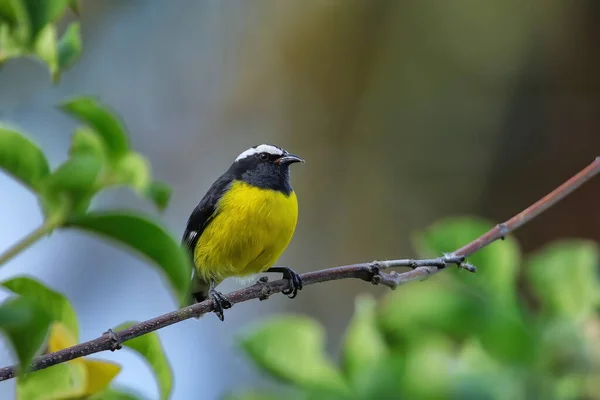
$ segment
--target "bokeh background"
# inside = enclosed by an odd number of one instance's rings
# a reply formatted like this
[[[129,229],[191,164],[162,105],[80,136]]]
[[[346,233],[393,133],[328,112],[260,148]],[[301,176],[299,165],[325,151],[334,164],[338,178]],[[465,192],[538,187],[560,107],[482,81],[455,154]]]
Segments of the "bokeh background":
[[[443,216],[468,213],[500,222],[542,196],[600,154],[600,48],[600,3],[593,0],[478,1],[308,0],[300,2],[274,0],[232,1],[84,1],[81,16],[84,54],[56,87],[50,83],[45,67],[28,60],[9,61],[0,72],[0,119],[21,126],[46,150],[54,166],[64,160],[74,123],[54,108],[57,103],[74,95],[93,94],[118,111],[129,128],[133,147],[150,158],[155,176],[171,184],[175,194],[162,219],[176,236],[180,237],[190,212],[212,183],[242,150],[259,143],[276,143],[305,158],[308,163],[293,166],[292,181],[300,201],[300,217],[295,237],[279,263],[303,272],[347,263],[414,256],[409,236]],[[361,282],[343,281],[308,287],[293,301],[277,295],[265,302],[247,302],[230,309],[223,324],[213,316],[181,323],[159,332],[175,374],[174,399],[215,399],[232,389],[269,385],[237,349],[236,338],[260,320],[278,312],[309,314],[327,326],[328,351],[335,356],[359,292],[382,295],[387,291]],[[27,272],[67,295],[72,301],[80,320],[82,341],[93,338],[125,320],[143,320],[173,310],[176,305],[157,272],[126,251],[79,232],[58,231],[0,270],[0,279]],[[599,180],[594,181],[516,234],[526,253],[558,237],[583,237],[600,241]],[[0,248],[5,248],[41,223],[34,196],[0,173]],[[116,380],[151,398],[158,398],[151,372],[140,358],[125,350],[95,356],[117,361],[125,367]],[[125,190],[104,193],[93,205],[97,208],[123,206],[153,212],[150,207]],[[14,398],[14,381],[0,383],[1,398]],[[5,345],[0,353],[1,366],[14,362]],[[240,287],[234,280],[221,285],[224,292]]]

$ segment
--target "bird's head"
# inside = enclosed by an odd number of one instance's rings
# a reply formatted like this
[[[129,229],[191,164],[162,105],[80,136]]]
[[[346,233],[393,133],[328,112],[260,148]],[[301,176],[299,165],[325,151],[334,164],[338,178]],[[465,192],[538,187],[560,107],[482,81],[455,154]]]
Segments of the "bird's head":
[[[280,190],[285,193],[291,191],[291,187],[289,183],[289,166],[294,163],[303,162],[305,161],[298,156],[290,153],[280,147],[269,144],[262,144],[250,148],[241,153],[234,162],[231,168],[237,178],[253,185],[260,187]]]

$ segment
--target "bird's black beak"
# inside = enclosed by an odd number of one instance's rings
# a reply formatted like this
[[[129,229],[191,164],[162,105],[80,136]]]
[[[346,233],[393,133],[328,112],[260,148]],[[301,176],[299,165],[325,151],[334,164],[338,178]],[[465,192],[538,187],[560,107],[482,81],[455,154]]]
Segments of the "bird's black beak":
[[[305,162],[303,159],[295,155],[291,154],[287,154],[275,160],[275,163],[281,165],[287,165],[298,162]]]

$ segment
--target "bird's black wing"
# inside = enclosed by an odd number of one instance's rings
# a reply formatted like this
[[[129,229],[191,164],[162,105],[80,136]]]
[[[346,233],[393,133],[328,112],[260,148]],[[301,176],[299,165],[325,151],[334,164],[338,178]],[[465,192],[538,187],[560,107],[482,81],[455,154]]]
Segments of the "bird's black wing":
[[[214,182],[200,202],[193,211],[188,220],[187,225],[182,238],[182,243],[189,252],[192,258],[196,244],[206,227],[215,216],[217,203],[232,182],[232,176],[225,174]]]

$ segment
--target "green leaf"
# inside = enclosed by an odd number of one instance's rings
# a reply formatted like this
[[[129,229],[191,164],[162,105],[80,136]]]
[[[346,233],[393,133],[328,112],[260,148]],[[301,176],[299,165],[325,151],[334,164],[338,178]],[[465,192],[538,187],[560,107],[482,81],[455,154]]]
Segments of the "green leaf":
[[[272,393],[261,391],[245,391],[247,392],[234,393],[228,394],[224,396],[222,400],[279,400],[283,397]],[[290,396],[286,396],[285,399],[290,399]],[[302,397],[297,396],[301,399]]]
[[[95,212],[70,220],[70,226],[86,230],[103,235],[131,247],[155,262],[160,269],[166,276],[177,293],[180,304],[184,304],[187,298],[190,281],[191,269],[189,257],[181,246],[160,226],[154,222],[139,215],[115,212]]]
[[[101,138],[97,135],[95,131],[87,127],[78,127],[71,138],[71,146],[69,152],[71,157],[79,155],[90,155],[100,160],[104,160],[106,156],[106,147]]]
[[[92,198],[99,189],[98,182],[102,168],[102,160],[92,153],[86,154],[75,154],[52,173],[43,183],[42,196],[41,200],[46,216],[52,215],[65,209],[69,210],[71,214],[83,214],[88,208]]]
[[[384,339],[378,327],[375,313],[376,301],[372,296],[364,296],[357,297],[355,307],[355,312],[346,333],[345,342],[343,348],[343,365],[346,376],[350,378],[350,381],[378,362],[388,354],[388,349]]]
[[[30,36],[31,28],[27,12],[22,1],[18,0],[5,0],[0,3],[0,22],[4,21],[6,23],[0,23],[0,48],[1,50],[0,63],[5,59],[19,55],[28,49],[30,42]]]
[[[65,32],[57,43],[57,49],[58,57],[57,61],[58,67],[57,72],[52,76],[55,81],[59,79],[59,71],[62,71],[71,66],[79,57],[81,53],[82,47],[80,35],[80,28],[78,23],[75,22],[70,24]]]
[[[158,209],[160,211],[164,211],[168,205],[172,191],[170,187],[165,183],[157,181],[152,181],[145,191],[144,196],[152,201]]]
[[[58,167],[48,179],[46,183],[53,188],[70,192],[79,193],[91,193],[95,191],[96,187],[96,182],[101,171],[102,163],[98,158],[89,154],[83,154],[79,155],[75,155]]]
[[[505,304],[515,304],[515,287],[520,261],[520,250],[516,240],[508,236],[504,241],[498,241],[468,257],[468,261],[478,267],[477,274],[462,273],[458,279],[461,282],[478,288],[495,301]],[[471,217],[456,217],[445,219],[435,224],[425,231],[414,236],[415,247],[421,257],[438,257],[445,253],[452,252],[473,240],[489,230],[493,225],[484,220]]]
[[[479,338],[484,349],[493,357],[498,360],[507,364],[518,365],[529,367],[533,364],[538,356],[539,344],[539,333],[536,325],[526,323],[526,316],[524,316],[522,310],[514,306],[507,307],[491,303],[493,304],[487,304],[480,316],[478,329],[475,332]]]
[[[0,0],[0,21],[5,21],[11,24],[16,24],[18,20],[17,9],[16,11],[14,3],[17,3],[17,8],[21,3],[9,0]]]
[[[141,395],[132,393],[130,390],[124,391],[126,390],[119,390],[114,388],[110,388],[102,393],[99,393],[90,397],[89,400],[145,400]]]
[[[452,380],[452,367],[454,347],[452,342],[448,337],[432,332],[429,334],[414,340],[411,345],[403,356],[405,360],[405,367],[404,374],[398,377],[401,381],[402,390],[407,399],[423,398],[424,399],[443,399]]]
[[[532,284],[533,289],[542,302],[543,309],[548,317],[555,318],[559,316],[578,321],[583,321],[592,314],[599,303],[600,297],[600,282],[597,269],[600,261],[600,255],[597,244],[589,241],[577,240],[555,242],[528,258],[526,270],[527,277]]]
[[[62,110],[92,127],[102,138],[109,152],[110,156],[116,158],[125,154],[128,150],[129,146],[125,129],[123,125],[113,114],[110,110],[101,104],[96,99],[89,97],[79,97],[66,102],[61,105]]]
[[[251,333],[240,340],[242,347],[249,356],[260,368],[283,381],[297,385],[301,387],[328,388],[342,393],[346,391],[347,387],[341,374],[324,353],[324,333],[322,327],[314,320],[306,317],[296,316],[282,316],[265,321]]]
[[[42,60],[46,62],[53,77],[58,72],[58,57],[56,39],[57,37],[55,25],[49,24],[40,31],[34,44],[34,53]]]
[[[0,305],[0,328],[9,340],[19,360],[19,366],[28,365],[45,340],[51,320],[50,316],[33,302],[23,297],[9,300]]]
[[[63,323],[70,331],[76,340],[78,340],[78,329],[77,318],[74,310],[68,299],[63,295],[51,289],[34,279],[27,277],[18,277],[7,280],[0,284],[13,292],[26,298],[48,313],[52,320]]]
[[[69,6],[73,13],[79,16],[81,9],[81,5],[80,0],[70,0],[69,2]]]
[[[170,395],[172,387],[172,372],[161,345],[159,337],[155,332],[152,332],[130,340],[123,343],[123,346],[127,347],[135,351],[143,357],[148,363],[152,369],[158,384],[161,396],[160,399],[168,399]],[[126,322],[113,329],[116,331],[122,330],[136,324],[136,322]]]
[[[26,185],[31,189],[35,191],[39,190],[40,181],[49,176],[49,168],[48,163],[42,151],[31,141],[22,134],[0,124],[0,167]]]
[[[83,363],[78,363],[69,362],[58,364],[49,368],[37,371],[27,375],[17,383],[17,399],[22,400],[44,400],[75,399],[80,397],[85,391],[87,377],[85,367]]]
[[[406,285],[400,290],[394,291],[385,297],[381,305],[381,311],[378,316],[380,330],[384,332],[387,339],[401,352],[406,350],[407,342],[431,332],[440,332],[460,338],[469,333],[479,328],[479,322],[485,309],[483,300],[463,291],[457,291],[455,287],[440,279],[435,281],[428,281],[426,287],[422,285]]]
[[[37,34],[48,25],[52,23],[60,17],[66,10],[69,0],[54,0],[50,1],[30,0],[19,0],[24,5],[28,18],[31,29],[30,33],[32,41],[37,39]]]
[[[115,179],[117,183],[126,185],[132,187],[139,193],[143,193],[150,183],[150,166],[146,158],[135,152],[129,152],[117,160],[114,170]]]

